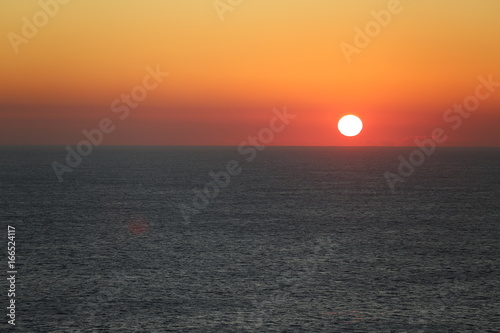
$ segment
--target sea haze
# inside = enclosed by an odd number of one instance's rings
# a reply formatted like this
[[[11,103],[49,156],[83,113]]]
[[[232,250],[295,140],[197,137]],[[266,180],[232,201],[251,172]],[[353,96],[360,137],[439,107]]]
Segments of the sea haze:
[[[15,226],[17,271],[16,332],[459,332],[492,332],[500,329],[500,279],[498,259],[500,255],[500,148],[439,148],[392,192],[383,176],[386,171],[397,173],[400,155],[408,157],[413,148],[311,147],[268,147],[249,163],[236,147],[98,147],[59,183],[50,163],[65,160],[65,147],[1,147],[0,152],[2,251],[5,265],[7,225]],[[212,181],[211,173],[223,171],[230,160],[238,161],[241,171],[206,204],[194,194]],[[181,207],[189,207],[189,220],[184,219]],[[193,200],[199,200],[196,214]]]

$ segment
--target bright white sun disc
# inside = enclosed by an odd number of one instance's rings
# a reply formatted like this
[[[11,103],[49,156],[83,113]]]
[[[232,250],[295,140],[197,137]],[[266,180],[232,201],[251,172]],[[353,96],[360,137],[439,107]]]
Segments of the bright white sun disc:
[[[363,124],[361,120],[357,116],[351,115],[346,115],[339,120],[338,124],[338,128],[341,133],[345,136],[349,136],[350,137],[358,135],[361,131],[363,127]]]

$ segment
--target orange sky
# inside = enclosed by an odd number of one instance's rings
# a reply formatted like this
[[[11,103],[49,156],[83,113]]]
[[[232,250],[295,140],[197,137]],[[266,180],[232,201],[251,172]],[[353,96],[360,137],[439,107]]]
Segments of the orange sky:
[[[365,29],[366,24],[374,20],[371,12],[392,9],[391,0],[338,1],[334,0],[244,0],[231,11],[224,12],[222,21],[211,0],[168,1],[164,0],[88,0],[82,1],[24,0],[0,2],[0,113],[0,144],[75,144],[82,139],[82,130],[96,128],[102,118],[111,118],[117,129],[104,137],[104,144],[165,145],[237,145],[269,124],[273,108],[286,107],[298,117],[282,132],[277,135],[271,145],[394,145],[411,144],[413,137],[428,136],[436,126],[444,128],[450,137],[443,145],[474,146],[500,146],[500,87],[481,103],[478,109],[455,130],[443,120],[444,111],[475,93],[479,75],[500,81],[500,2],[496,0],[401,0],[398,9],[373,37],[368,46],[361,48],[347,60],[341,48],[342,42],[355,46],[355,27]],[[143,82],[148,67],[157,67],[170,74],[122,121],[111,109],[111,103]],[[358,137],[344,138],[336,129],[337,120],[344,114],[356,114],[362,118],[365,128]],[[40,24],[35,33],[25,27],[27,21]],[[41,3],[51,15],[44,14]]]

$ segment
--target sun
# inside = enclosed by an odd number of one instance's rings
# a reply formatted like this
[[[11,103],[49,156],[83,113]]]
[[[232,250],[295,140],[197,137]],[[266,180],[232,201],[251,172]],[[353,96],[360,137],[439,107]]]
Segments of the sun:
[[[356,116],[352,115],[346,115],[341,118],[338,123],[338,129],[342,135],[350,137],[358,135],[361,131],[363,127],[363,124],[360,118]]]

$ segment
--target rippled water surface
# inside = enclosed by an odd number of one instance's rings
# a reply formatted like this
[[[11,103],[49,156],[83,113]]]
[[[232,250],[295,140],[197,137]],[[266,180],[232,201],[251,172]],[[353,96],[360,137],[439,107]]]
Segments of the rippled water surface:
[[[408,156],[412,148],[265,148],[251,163],[234,148],[99,147],[60,183],[50,166],[53,160],[64,162],[65,147],[13,148],[0,148],[0,215],[5,237],[8,224],[16,227],[17,281],[15,330],[21,332],[489,332],[500,331],[499,289],[500,189],[500,149],[440,148],[391,192],[383,175],[385,171],[397,172],[399,155]],[[211,173],[223,171],[230,160],[238,161],[241,171],[229,179],[219,178],[223,188],[207,185],[210,194],[219,193],[207,202],[194,194],[212,181]]]

